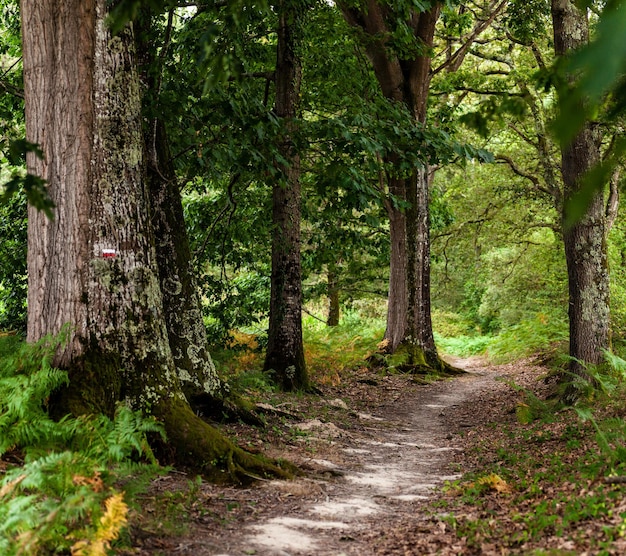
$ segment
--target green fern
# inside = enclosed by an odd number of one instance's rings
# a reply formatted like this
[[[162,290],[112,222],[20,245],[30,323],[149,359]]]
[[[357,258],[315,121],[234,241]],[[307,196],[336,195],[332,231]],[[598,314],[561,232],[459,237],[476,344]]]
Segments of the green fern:
[[[119,534],[122,523],[117,518],[104,528],[103,523],[111,520],[111,500],[117,501],[116,509],[125,506],[118,488],[122,483],[126,492],[142,488],[150,478],[161,471],[148,445],[146,434],[164,434],[158,422],[120,404],[112,421],[104,415],[69,417],[54,422],[47,413],[48,400],[53,390],[67,383],[67,373],[51,367],[52,356],[64,338],[47,338],[34,345],[14,345],[14,350],[0,360],[0,455],[11,449],[18,449],[25,455],[25,464],[7,472],[0,482],[0,554],[36,554],[52,552],[70,552],[75,547],[108,546]]]
[[[13,354],[0,360],[0,455],[12,449],[19,447],[25,448],[45,443],[56,435],[57,428],[46,412],[49,397],[52,391],[67,383],[67,373],[50,367],[51,357],[66,336],[65,332],[58,339],[46,338],[34,345],[21,344]]]

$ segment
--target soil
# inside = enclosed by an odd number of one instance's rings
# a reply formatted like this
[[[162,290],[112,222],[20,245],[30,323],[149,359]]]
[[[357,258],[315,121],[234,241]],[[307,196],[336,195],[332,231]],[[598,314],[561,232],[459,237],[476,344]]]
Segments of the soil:
[[[517,384],[542,389],[545,370],[528,361],[502,366],[491,366],[479,359],[450,361],[467,372],[452,379],[423,384],[408,375],[380,373],[363,367],[338,380],[338,384],[321,386],[321,395],[300,396],[272,394],[271,399],[258,406],[268,424],[262,429],[238,423],[222,426],[243,447],[297,463],[305,474],[291,481],[259,481],[246,488],[229,487],[193,482],[192,477],[176,471],[155,481],[132,520],[133,554],[143,555],[299,556],[463,554],[459,539],[447,529],[444,521],[424,508],[441,494],[443,485],[460,477],[475,464],[465,447],[473,437],[495,429],[487,424],[514,421],[518,394],[509,384],[512,379]]]

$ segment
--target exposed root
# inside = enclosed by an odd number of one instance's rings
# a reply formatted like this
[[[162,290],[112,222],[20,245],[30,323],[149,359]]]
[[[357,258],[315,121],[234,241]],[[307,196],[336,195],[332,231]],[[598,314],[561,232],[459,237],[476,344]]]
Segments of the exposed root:
[[[235,445],[217,429],[204,421],[193,413],[188,405],[182,400],[171,399],[164,403],[157,415],[163,422],[167,436],[167,443],[161,447],[166,457],[174,463],[197,472],[209,480],[215,482],[231,482],[246,484],[254,480],[273,478],[289,479],[300,473],[297,467],[289,462],[268,460],[262,456],[249,453]]]
[[[401,372],[414,375],[424,375],[444,377],[455,376],[466,373],[465,370],[455,367],[441,358],[436,352],[427,352],[417,346],[406,343],[400,345],[393,354],[386,351],[380,351],[370,356],[367,360],[371,367],[382,369],[394,369]]]

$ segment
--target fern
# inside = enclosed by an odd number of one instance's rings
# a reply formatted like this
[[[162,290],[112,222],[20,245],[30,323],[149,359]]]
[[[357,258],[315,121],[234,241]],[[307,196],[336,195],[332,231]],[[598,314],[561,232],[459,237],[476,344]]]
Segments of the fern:
[[[105,502],[106,509],[95,530],[88,538],[77,542],[72,547],[72,556],[105,556],[110,545],[118,536],[121,530],[125,525],[127,521],[126,517],[128,510],[128,506],[124,503],[122,495],[117,494],[108,498]]]
[[[8,471],[0,482],[0,555],[37,554],[51,551],[90,555],[104,555],[125,524],[126,506],[123,493],[117,489],[121,483],[128,492],[141,487],[152,477],[161,471],[148,445],[146,434],[165,434],[157,422],[120,404],[113,420],[103,416],[66,417],[59,421],[52,420],[46,411],[51,391],[67,383],[67,374],[51,367],[50,361],[62,338],[47,338],[34,345],[22,345],[0,360],[0,455],[18,447],[25,455],[25,465]]]
[[[67,373],[50,367],[50,360],[55,351],[65,337],[65,333],[56,339],[46,337],[35,345],[22,344],[13,355],[0,360],[0,455],[14,448],[41,445],[56,436],[58,429],[47,413],[47,403],[51,392],[68,382]]]
[[[517,392],[521,394],[521,398],[516,407],[516,417],[521,424],[528,424],[537,419],[544,419],[549,420],[553,417],[554,413],[557,408],[551,403],[543,400],[536,396],[533,391],[528,388],[519,385],[512,380],[503,379],[503,382]]]

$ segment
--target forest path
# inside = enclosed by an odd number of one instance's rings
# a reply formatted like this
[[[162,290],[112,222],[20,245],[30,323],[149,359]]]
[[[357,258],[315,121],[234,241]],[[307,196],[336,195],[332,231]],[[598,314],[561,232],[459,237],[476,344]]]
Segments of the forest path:
[[[307,474],[292,481],[262,481],[244,488],[193,482],[184,474],[174,472],[154,482],[151,492],[147,494],[133,530],[133,556],[357,556],[446,554],[462,554],[456,535],[440,520],[432,518],[425,509],[426,503],[434,498],[444,481],[457,478],[472,466],[472,456],[464,446],[489,423],[515,420],[515,407],[520,395],[506,383],[511,379],[530,386],[543,372],[531,361],[491,367],[479,358],[450,361],[468,372],[452,379],[419,385],[409,375],[382,373],[364,367],[341,379],[337,386],[324,386],[324,396],[275,395],[271,401],[276,412],[267,415],[268,426],[260,429],[241,424],[226,425],[225,432],[246,447],[297,463]]]
[[[458,478],[454,471],[455,454],[462,449],[455,431],[472,425],[472,413],[467,411],[450,421],[449,413],[463,406],[471,408],[473,399],[479,404],[480,393],[506,388],[499,378],[498,367],[477,367],[481,361],[461,360],[453,363],[466,369],[467,373],[453,379],[415,388],[408,388],[378,408],[376,414],[363,416],[367,423],[362,429],[349,435],[333,434],[334,452],[325,459],[311,458],[310,464],[317,468],[326,468],[341,479],[329,481],[298,480],[292,483],[273,482],[263,488],[276,488],[282,491],[285,504],[274,508],[270,515],[237,528],[220,549],[206,553],[226,556],[253,555],[262,556],[331,556],[376,554],[371,545],[372,535],[376,530],[383,536],[405,520],[420,520],[420,506],[433,490],[447,480]],[[298,501],[298,484],[303,491],[318,490],[316,496]],[[410,551],[410,538],[406,545]],[[293,497],[297,504],[290,503]]]
[[[408,407],[391,408],[392,421],[387,414],[374,415],[366,435],[356,439],[342,450],[351,457],[350,467],[342,469],[344,473],[342,484],[325,486],[326,499],[302,509],[296,516],[291,512],[251,526],[242,546],[249,545],[247,554],[292,556],[313,555],[368,554],[368,548],[357,541],[354,531],[379,528],[382,522],[399,521],[404,517],[418,515],[420,501],[428,498],[430,492],[445,481],[460,478],[449,470],[456,450],[451,433],[442,418],[447,410],[458,405],[486,386],[487,382],[493,381],[493,375],[472,372],[453,380],[434,384]]]

